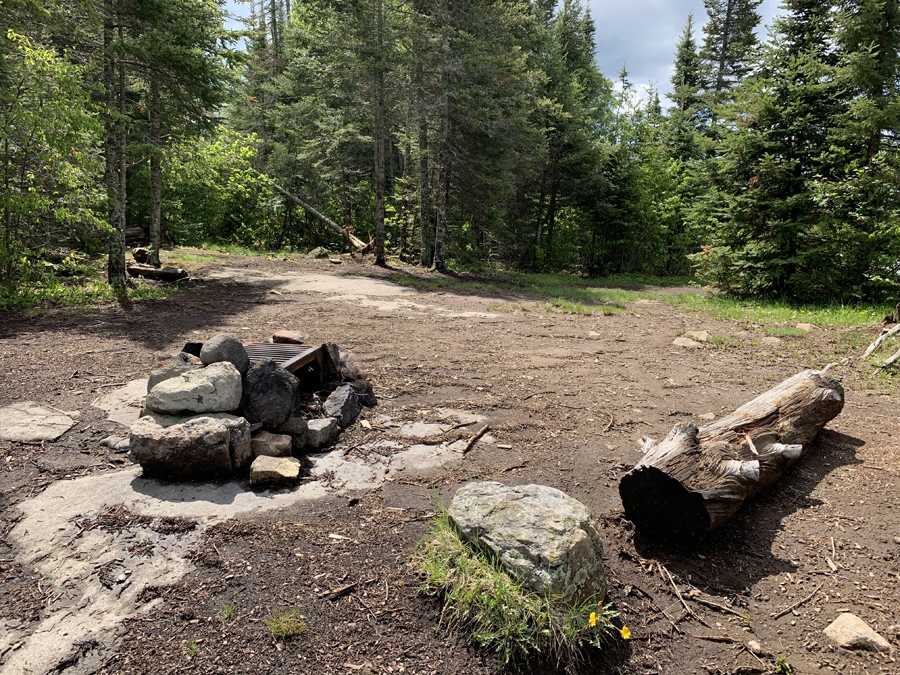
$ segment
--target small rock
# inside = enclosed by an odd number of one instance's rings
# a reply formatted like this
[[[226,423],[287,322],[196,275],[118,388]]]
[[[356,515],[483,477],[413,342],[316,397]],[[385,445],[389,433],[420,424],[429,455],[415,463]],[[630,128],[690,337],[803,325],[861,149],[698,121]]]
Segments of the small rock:
[[[123,452],[128,451],[130,444],[130,439],[127,437],[113,435],[105,438],[100,441],[100,445],[111,449],[118,452]]]
[[[602,333],[594,331],[589,331],[588,333],[588,337],[595,338],[597,338],[602,337]]]
[[[204,368],[186,371],[180,375],[165,380],[153,387],[147,395],[146,405],[150,411],[165,414],[232,412],[237,409],[241,402],[242,387],[240,374],[233,364],[224,361],[211,364]]]
[[[748,340],[752,339],[752,334],[746,331],[739,331],[735,333],[732,336],[739,339]]]
[[[240,409],[241,413],[251,424],[261,422],[267,429],[274,430],[286,422],[293,412],[300,383],[295,376],[277,364],[274,360],[267,359],[252,364],[245,377],[243,395]]]
[[[678,346],[690,348],[697,348],[702,347],[701,343],[686,337],[677,337],[672,343],[673,345]]]
[[[292,445],[292,439],[290,435],[284,434],[274,434],[264,430],[260,430],[251,438],[251,449],[255,457],[265,456],[278,457],[286,457],[291,455]]]
[[[301,462],[293,457],[274,457],[262,455],[253,461],[250,471],[250,483],[257,486],[268,485],[277,486],[294,484],[300,476]]]
[[[896,637],[900,637],[900,624],[896,624],[898,625],[893,625],[889,626],[888,631],[888,632]]]
[[[900,545],[900,536],[894,536],[893,538],[893,542],[898,545]]]
[[[750,652],[755,655],[760,656],[764,655],[763,649],[761,645],[757,640],[751,640],[747,642],[747,647]]]
[[[703,414],[699,415],[698,414],[698,418],[702,420],[710,421],[715,419],[715,414],[711,412]]]
[[[847,612],[840,615],[837,619],[824,629],[824,633],[839,646],[848,649],[861,649],[875,651],[889,651],[891,647],[888,641],[868,626],[862,619],[851,613]]]
[[[295,344],[300,345],[304,344],[307,339],[305,336],[295,332],[287,330],[279,330],[272,334],[272,342],[279,344]]]
[[[693,331],[686,333],[686,337],[691,338],[700,342],[708,342],[710,335],[706,330],[702,331]]]
[[[292,449],[295,451],[302,451],[307,447],[308,431],[308,424],[305,418],[297,416],[298,417],[291,417],[278,429],[279,433],[289,435],[292,440]]]
[[[781,344],[782,340],[780,338],[772,336],[768,336],[761,339],[761,343],[764,344],[774,345]]]
[[[329,262],[333,264],[338,265],[342,264],[343,260],[336,258],[329,258]]]
[[[228,362],[233,364],[242,376],[246,374],[250,366],[249,357],[242,343],[235,337],[228,334],[219,334],[204,343],[199,356],[204,366],[219,362]]]
[[[316,247],[308,253],[308,257],[315,259],[321,259],[328,258],[330,254],[327,248],[323,247]]]
[[[328,417],[326,418],[309,420],[308,425],[307,446],[313,450],[318,450],[331,444],[338,432],[339,427],[337,422],[334,418]]]
[[[170,362],[159,368],[152,371],[147,382],[147,394],[158,384],[166,380],[182,375],[186,372],[200,368],[202,366],[182,364]]]
[[[357,417],[361,411],[361,404],[358,393],[355,387],[350,384],[345,384],[340,386],[328,397],[323,406],[325,414],[336,419],[339,425],[344,428],[350,425]]]
[[[814,330],[815,326],[809,323],[797,323],[796,328],[804,331],[805,332],[809,332]]]

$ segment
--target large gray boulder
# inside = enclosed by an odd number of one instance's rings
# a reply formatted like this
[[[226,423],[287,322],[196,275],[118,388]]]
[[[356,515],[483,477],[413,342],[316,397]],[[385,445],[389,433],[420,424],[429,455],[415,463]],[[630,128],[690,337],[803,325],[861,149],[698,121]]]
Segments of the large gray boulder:
[[[280,366],[274,360],[268,359],[252,364],[245,377],[243,395],[241,402],[241,413],[251,424],[262,423],[265,428],[275,431],[286,422],[293,412],[299,385],[297,378]]]
[[[187,371],[177,376],[164,380],[152,388],[147,395],[146,407],[149,411],[162,414],[189,414],[231,412],[237,409],[241,402],[242,386],[240,374],[235,366],[227,362],[219,362],[200,369]]]
[[[129,436],[131,457],[144,468],[145,474],[182,479],[200,479],[230,476],[245,470],[252,460],[250,424],[243,418],[225,414],[217,414],[183,417],[150,414],[141,418],[131,426]]]
[[[335,418],[342,428],[349,426],[357,417],[361,411],[361,405],[357,389],[351,384],[345,384],[339,386],[329,395],[324,404],[323,408],[326,415]]]
[[[242,376],[246,374],[250,366],[250,359],[242,343],[235,337],[228,334],[218,334],[203,344],[200,353],[200,359],[204,366],[219,362],[228,362],[234,365]]]
[[[498,482],[473,482],[461,487],[455,495],[448,512],[451,519],[469,542],[482,545],[494,552],[505,569],[523,581],[526,587],[539,593],[558,594],[568,599],[601,601],[606,595],[606,576],[603,560],[603,545],[587,507],[557,489],[539,485],[507,487]]]

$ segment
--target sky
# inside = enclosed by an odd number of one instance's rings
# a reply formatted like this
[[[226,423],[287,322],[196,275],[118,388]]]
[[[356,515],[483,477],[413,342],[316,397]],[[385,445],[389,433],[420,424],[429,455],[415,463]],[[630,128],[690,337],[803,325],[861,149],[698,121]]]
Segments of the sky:
[[[626,65],[639,97],[643,98],[649,86],[653,82],[662,95],[672,90],[670,83],[676,46],[689,13],[694,13],[698,45],[702,43],[702,27],[707,17],[702,0],[582,0],[590,9],[596,28],[597,62],[601,72],[614,81],[624,64]],[[759,10],[762,18],[759,34],[761,39],[766,38],[765,26],[769,25],[778,11],[779,0],[764,0]],[[227,0],[228,10],[239,16],[249,12],[250,4],[238,4],[237,0]]]
[[[702,25],[706,23],[707,16],[702,0],[583,0],[590,10],[595,23],[597,50],[596,59],[601,73],[615,81],[624,63],[641,98],[652,82],[663,95],[671,90],[670,78],[672,74],[675,49],[688,15],[693,12],[695,20],[695,40],[702,45]],[[766,36],[766,27],[778,12],[779,0],[764,0],[759,9],[762,19],[758,34],[763,41]],[[664,99],[664,107],[669,103]]]

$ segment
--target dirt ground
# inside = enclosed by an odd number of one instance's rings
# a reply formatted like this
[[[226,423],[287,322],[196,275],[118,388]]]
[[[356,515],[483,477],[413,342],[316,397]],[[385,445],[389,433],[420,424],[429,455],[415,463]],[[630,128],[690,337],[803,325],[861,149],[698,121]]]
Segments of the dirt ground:
[[[477,413],[491,426],[491,438],[474,446],[460,466],[427,478],[389,480],[372,491],[340,492],[268,513],[231,519],[208,528],[190,554],[194,569],[172,585],[143,589],[145,607],[121,624],[115,634],[81,642],[52,672],[149,673],[494,673],[498,662],[440,625],[441,602],[422,595],[410,557],[438,502],[447,502],[462,483],[476,479],[551,485],[586,503],[603,528],[612,600],[632,638],[613,640],[582,672],[717,674],[788,672],[813,673],[900,673],[893,655],[841,651],[821,631],[842,611],[853,611],[894,644],[900,646],[900,502],[897,489],[900,448],[896,399],[852,365],[836,369],[846,388],[846,406],[795,468],[691,552],[666,551],[636,537],[621,511],[617,480],[640,459],[639,437],[662,438],[675,423],[728,412],[804,368],[820,368],[835,357],[860,353],[876,330],[816,330],[772,345],[731,337],[742,331],[761,339],[763,327],[711,318],[654,300],[636,300],[614,316],[563,314],[524,292],[469,294],[446,289],[432,293],[383,283],[393,272],[359,261],[223,257],[191,264],[196,281],[164,301],[0,315],[0,406],[26,399],[81,413],[77,424],[57,441],[35,444],[1,442],[0,617],[4,630],[35,631],[62,593],[32,568],[19,565],[8,534],[21,517],[19,507],[55,482],[125,469],[127,457],[99,445],[100,438],[123,429],[90,404],[99,395],[149,372],[160,354],[176,353],[184,343],[224,332],[255,342],[284,327],[308,335],[311,342],[335,341],[369,370],[380,404],[341,436],[340,445],[349,450],[379,439],[396,440],[396,429],[378,420],[442,422],[447,409]],[[307,629],[295,637],[277,641],[264,624],[273,610],[298,609]],[[123,537],[142,522],[126,512],[110,512],[109,517],[81,523],[81,529],[106,528]],[[694,349],[672,346],[673,338],[692,329],[727,338]],[[432,273],[405,267],[403,271],[429,280]],[[745,647],[751,639],[763,646],[758,656]],[[329,592],[355,583],[350,590],[331,600]],[[555,672],[551,664],[538,664],[532,672]],[[0,656],[6,664],[17,644]]]

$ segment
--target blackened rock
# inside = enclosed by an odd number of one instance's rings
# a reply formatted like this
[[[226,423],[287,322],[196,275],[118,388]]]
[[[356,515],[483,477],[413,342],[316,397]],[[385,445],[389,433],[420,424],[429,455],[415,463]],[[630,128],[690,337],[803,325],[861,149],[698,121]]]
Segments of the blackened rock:
[[[278,433],[290,435],[292,439],[292,449],[295,451],[302,451],[306,448],[308,436],[308,423],[304,417],[296,416],[292,416],[278,429]]]
[[[203,347],[205,343],[199,342],[187,342],[184,346],[181,351],[188,354],[195,356],[199,358]]]
[[[275,431],[292,415],[299,386],[297,379],[273,360],[267,359],[251,365],[244,379],[243,395],[240,408],[242,415],[252,424],[261,422],[265,428]]]
[[[338,345],[331,343],[326,343],[322,345],[323,351],[323,382],[341,381],[340,366],[340,353]]]
[[[202,345],[199,357],[204,365],[208,365],[218,362],[230,362],[236,367],[242,376],[246,375],[250,366],[249,357],[242,343],[236,337],[226,334],[218,334]]]
[[[369,407],[373,407],[377,406],[377,399],[373,392],[373,389],[371,383],[365,380],[361,379],[349,383],[357,392],[360,403],[364,406]]]
[[[354,421],[361,411],[361,405],[357,391],[350,383],[339,386],[328,398],[323,405],[325,414],[336,419],[341,428],[349,426]]]

